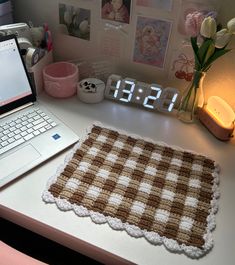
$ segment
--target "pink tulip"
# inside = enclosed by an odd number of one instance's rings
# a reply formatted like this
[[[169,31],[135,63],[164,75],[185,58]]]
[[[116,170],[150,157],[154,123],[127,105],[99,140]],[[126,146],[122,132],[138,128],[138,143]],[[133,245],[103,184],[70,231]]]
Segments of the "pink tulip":
[[[202,22],[204,20],[205,16],[202,12],[194,11],[196,12],[190,13],[186,16],[185,26],[185,30],[188,36],[195,37],[199,35]]]

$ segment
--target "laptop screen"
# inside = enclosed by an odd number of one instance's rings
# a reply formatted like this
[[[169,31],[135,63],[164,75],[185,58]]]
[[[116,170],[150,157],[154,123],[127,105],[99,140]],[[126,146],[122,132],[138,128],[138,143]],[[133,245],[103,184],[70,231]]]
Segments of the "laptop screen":
[[[35,97],[34,97],[25,66],[22,58],[20,54],[20,50],[17,41],[16,37],[11,35],[12,36],[5,36],[0,38],[0,114],[13,109],[29,102],[35,101]]]

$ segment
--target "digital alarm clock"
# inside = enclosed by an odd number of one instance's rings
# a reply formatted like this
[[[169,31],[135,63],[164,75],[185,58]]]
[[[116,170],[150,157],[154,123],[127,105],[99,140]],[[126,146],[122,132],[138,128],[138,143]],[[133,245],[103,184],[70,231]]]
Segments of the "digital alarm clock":
[[[112,74],[108,78],[106,85],[105,93],[105,97],[109,99],[115,100],[126,103],[126,104],[131,103],[137,104],[142,106],[148,109],[156,110],[164,112],[171,112],[173,109],[179,94],[178,89],[170,87],[162,88],[162,86],[154,83],[150,84],[138,81],[134,79],[128,77],[123,79],[120,75]]]

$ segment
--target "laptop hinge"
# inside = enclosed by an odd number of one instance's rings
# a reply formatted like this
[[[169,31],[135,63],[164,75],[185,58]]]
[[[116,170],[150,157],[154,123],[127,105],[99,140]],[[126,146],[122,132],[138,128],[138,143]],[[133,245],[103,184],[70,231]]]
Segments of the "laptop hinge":
[[[3,118],[14,113],[26,108],[33,105],[33,102],[32,102],[25,104],[19,107],[14,109],[15,110],[12,110],[1,115],[0,114],[0,118]]]

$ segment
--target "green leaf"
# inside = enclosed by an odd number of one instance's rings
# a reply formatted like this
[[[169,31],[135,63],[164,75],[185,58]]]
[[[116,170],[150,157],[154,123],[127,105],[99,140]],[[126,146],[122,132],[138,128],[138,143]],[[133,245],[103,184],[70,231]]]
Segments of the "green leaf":
[[[202,70],[205,71],[207,71],[212,63],[220,57],[224,55],[230,51],[232,50],[228,49],[216,49],[214,53],[208,60],[206,64],[204,65]]]
[[[191,37],[191,44],[194,52],[195,62],[195,69],[200,70],[201,68],[201,63],[198,55],[198,51],[199,49],[197,43],[197,37]]]
[[[204,60],[203,64],[205,64],[214,53],[215,51],[215,46],[213,41],[210,46],[209,46],[205,57]]]
[[[191,37],[191,42],[194,52],[197,54],[199,47],[198,49],[197,41],[197,37]]]
[[[207,61],[212,55],[214,53],[215,49],[214,43],[212,39],[206,39],[202,44],[200,48],[199,49],[198,54],[201,62],[202,68],[204,65]]]

